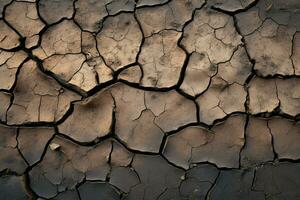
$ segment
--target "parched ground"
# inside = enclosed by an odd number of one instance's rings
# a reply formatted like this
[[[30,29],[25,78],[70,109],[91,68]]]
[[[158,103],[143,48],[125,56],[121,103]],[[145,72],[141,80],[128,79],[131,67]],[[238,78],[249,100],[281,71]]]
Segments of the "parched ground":
[[[267,200],[300,200],[300,0],[0,0],[0,200],[24,200],[28,199],[49,200]]]

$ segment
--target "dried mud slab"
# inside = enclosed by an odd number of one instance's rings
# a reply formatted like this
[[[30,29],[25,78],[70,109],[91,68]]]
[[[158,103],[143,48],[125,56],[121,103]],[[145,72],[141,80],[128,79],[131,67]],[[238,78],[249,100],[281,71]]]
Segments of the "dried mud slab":
[[[297,189],[300,185],[299,178],[299,174],[298,172],[300,167],[298,162],[294,164],[286,163],[281,163],[279,164],[269,164],[261,168],[256,171],[256,178],[253,184],[253,189],[256,191],[263,191],[263,194],[269,196],[274,199],[288,199],[296,197],[297,198],[300,194]]]
[[[85,30],[93,32],[100,30],[101,26],[102,19],[107,15],[107,12],[105,6],[105,1],[101,1],[87,0],[79,0],[75,2],[75,9],[76,13],[74,18],[75,20],[80,26],[83,30]],[[85,20],[88,19],[90,20]]]
[[[264,76],[271,75],[279,74],[284,75],[290,75],[294,74],[294,70],[291,58],[292,46],[292,41],[295,30],[290,30],[284,27],[277,24],[271,20],[266,20],[257,31],[250,35],[245,37],[246,42],[249,52],[250,57],[256,60],[255,70]]]
[[[24,37],[26,38],[25,45],[25,46],[29,48],[33,46],[38,45],[37,44],[39,40],[39,32],[43,29],[45,25],[44,24],[39,18],[37,11],[36,5],[35,3],[25,2],[14,2],[8,6],[5,11],[5,18],[10,24],[12,26]],[[19,13],[17,14],[14,13]]]
[[[22,174],[26,170],[27,166],[32,166],[41,160],[44,150],[52,136],[54,135],[54,128],[22,128],[18,129],[13,127],[0,126],[1,144],[0,148],[2,153],[0,157],[0,171],[7,170],[14,172],[12,173]]]
[[[281,118],[275,118],[268,121],[268,126],[273,137],[274,145],[274,149],[280,159],[290,159],[295,160],[299,159],[300,155],[299,146],[296,141],[299,141],[300,136],[299,131],[300,126],[299,124],[289,120]]]
[[[282,75],[289,75],[298,74],[298,64],[294,65],[293,60],[297,54],[297,49],[293,48],[293,45],[297,47],[296,32],[300,30],[300,24],[298,19],[299,13],[296,9],[299,9],[299,4],[292,0],[287,2],[279,1],[258,1],[256,6],[244,12],[239,13],[237,16],[237,24],[241,32],[245,37],[245,41],[250,57],[256,61],[255,70],[263,76]]]
[[[206,162],[214,163],[219,167],[235,168],[239,167],[239,153],[244,144],[244,136],[245,116],[233,116],[228,118],[225,122],[212,128],[212,130],[206,130],[199,127],[189,127],[175,134],[168,137],[165,148],[163,153],[169,161],[173,163],[178,166],[188,169],[193,163]]]
[[[221,78],[227,82],[229,84],[237,83],[237,84],[241,85],[245,85],[248,79],[252,72],[252,68],[253,66],[248,57],[246,48],[244,47],[239,46],[235,52],[233,54],[230,60],[226,62],[218,64],[218,72],[216,76]]]
[[[122,70],[123,71],[119,74],[118,79],[126,81],[132,83],[138,83],[138,85],[141,81],[141,79],[143,75],[143,73],[140,66],[136,65],[133,66],[126,69]]]
[[[7,25],[7,23],[2,20],[0,20],[0,48],[3,49],[12,49],[19,46],[20,45],[19,36],[16,32]]]
[[[208,124],[212,124],[216,120],[224,118],[227,115],[236,112],[244,112],[247,93],[243,85],[251,74],[252,66],[248,58],[247,53],[244,48],[240,46],[242,44],[241,37],[235,29],[234,22],[231,16],[206,8],[196,11],[194,20],[185,27],[183,38],[181,42],[188,52],[192,53],[185,74],[182,85],[180,87],[184,92],[191,96],[198,96],[197,101],[200,107],[199,117],[201,122]]]
[[[33,52],[43,61],[43,67],[46,71],[50,71],[52,73],[60,80],[66,84],[76,88],[79,91],[84,93],[88,92],[97,86],[108,81],[112,80],[112,71],[105,63],[97,49],[96,39],[91,33],[85,32],[81,32],[77,26],[71,21],[61,22],[63,26],[67,26],[62,23],[67,23],[68,25],[73,27],[73,33],[76,41],[74,41],[67,39],[64,41],[65,45],[72,47],[79,45],[80,46],[77,52],[69,50],[66,54],[62,54],[59,49],[55,47],[49,50],[56,52],[52,55],[48,56],[42,49],[38,49]],[[58,32],[68,38],[68,30],[61,30],[58,28]],[[45,41],[47,41],[48,37],[45,37]],[[54,44],[58,43],[53,41]],[[68,28],[71,30],[71,27]]]
[[[147,152],[158,152],[163,139],[164,133],[160,128],[159,126],[154,123],[155,117],[155,116],[150,110],[146,110],[141,112],[141,114],[139,118],[135,119],[133,119],[133,123],[129,124],[128,130],[124,130],[120,129],[123,127],[125,128],[124,120],[121,119],[117,121],[116,127],[117,133],[121,139],[122,140],[129,146],[127,147],[134,149]]]
[[[109,183],[116,187],[122,191],[126,193],[129,193],[131,189],[132,188],[140,183],[138,175],[132,168],[126,167],[113,167],[111,171]]]
[[[7,90],[11,90],[16,80],[16,76],[18,69],[25,60],[27,58],[27,54],[26,53],[22,51],[13,52],[1,51],[0,49],[0,89]]]
[[[144,198],[146,200],[155,199],[159,199],[160,195],[168,192],[169,190],[176,189],[180,186],[181,178],[184,174],[183,170],[176,168],[170,165],[164,160],[160,156],[144,155],[136,155],[133,161],[132,166],[135,170],[139,176],[141,183],[133,187],[128,195],[127,199],[130,200],[136,199],[140,199]]]
[[[283,113],[285,113],[292,116],[296,116],[299,115],[300,111],[300,90],[299,83],[300,85],[300,80],[296,78],[290,78],[292,79],[287,79],[285,80],[281,79],[277,79],[276,81],[278,92],[278,97],[280,101],[280,107]]]
[[[206,8],[196,11],[193,21],[186,26],[183,31],[183,38],[181,44],[186,48],[189,53],[196,52],[206,55],[212,64],[216,64],[230,60],[230,59],[234,52],[241,43],[242,45],[241,38],[242,38],[238,33],[235,28],[233,19],[231,16]]]
[[[272,140],[272,136],[269,129],[267,120],[251,117],[248,122],[245,134],[245,144],[241,152],[241,164],[244,166],[252,166],[273,160],[275,156],[273,150]]]
[[[30,185],[34,192],[40,196],[46,198],[51,198],[57,195],[61,191],[68,189],[75,189],[76,185],[84,180],[104,180],[109,172],[109,165],[107,163],[111,149],[111,143],[108,141],[97,145],[93,147],[83,147],[61,138],[57,137],[53,140],[52,140],[43,159],[29,174],[31,180]],[[58,148],[53,148],[54,145]]]
[[[36,163],[42,159],[42,155],[48,143],[52,137],[55,133],[54,128],[36,128],[30,127],[32,128],[23,128],[19,129],[17,140],[18,142],[18,147],[20,152],[28,164],[31,166]]]
[[[0,121],[5,122],[6,120],[6,114],[8,109],[10,105],[11,98],[11,94],[9,93],[4,92],[0,92]]]
[[[300,36],[299,32],[296,32],[293,39],[293,53],[291,57],[292,59],[292,61],[294,65],[295,74],[298,75],[300,74]]]
[[[79,0],[75,2],[75,8],[76,12],[74,20],[79,24],[82,29],[91,32],[98,32],[102,29],[104,21],[106,21],[104,19],[109,15],[115,15],[123,11],[127,12],[128,11],[133,11],[135,6],[135,1],[131,0],[124,1],[118,0],[95,1],[93,0]]]
[[[82,48],[82,52],[86,57],[86,63],[79,72],[75,75],[71,81],[71,83],[73,79],[75,84],[78,80],[82,82],[82,86],[80,86],[81,88],[87,90],[83,87],[91,84],[84,84],[86,83],[90,83],[93,77],[92,75],[86,77],[85,73],[87,73],[87,75],[91,74],[91,71],[94,75],[95,83],[100,84],[105,83],[113,79],[112,73],[112,69],[108,66],[107,66],[99,52],[97,48],[97,42],[96,38],[92,33],[86,32],[82,32],[82,42],[81,44]],[[87,71],[88,71],[90,72],[88,74]]]
[[[211,62],[206,54],[202,54],[195,52],[192,53],[187,66],[183,82],[180,88],[186,93],[192,96],[199,96],[200,94],[205,92],[208,88],[213,86],[213,79],[220,78],[229,85],[236,83],[242,85],[244,85],[247,79],[251,73],[252,65],[249,60],[245,48],[239,47],[234,53],[231,59],[228,61],[217,65],[212,63]]]
[[[4,17],[3,16],[2,14],[5,6],[9,4],[12,0],[4,0],[0,2],[0,18]]]
[[[64,20],[60,23],[54,25],[47,29],[47,31],[43,34],[40,47],[39,49],[35,50],[37,56],[41,59],[43,59],[52,55],[57,54],[66,54],[71,53],[69,54],[80,53],[81,51],[81,31],[79,27],[71,20]]]
[[[130,148],[141,151],[154,152],[158,152],[165,132],[169,132],[187,124],[196,121],[196,115],[195,104],[181,96],[177,92],[173,91],[164,93],[158,92],[146,92],[142,90],[132,88],[123,84],[118,84],[112,88],[112,95],[115,101],[116,121],[115,131],[118,137]],[[185,116],[184,118],[178,118],[179,114]]]
[[[299,196],[299,191],[295,188],[299,187],[299,182],[297,170],[299,170],[299,163],[293,164],[284,162],[277,164],[267,164],[261,167],[256,170],[245,170],[247,171],[239,170],[233,170],[221,171],[215,186],[212,189],[207,197],[214,199],[231,199],[235,200],[242,199],[256,199],[261,200],[265,199],[266,195],[273,199],[282,199],[287,198],[287,199]]]
[[[277,96],[277,91],[276,82],[272,79],[264,79],[256,78],[251,81],[249,88],[249,112],[250,112],[254,114],[266,112],[272,112],[278,105],[279,107],[279,100]]]
[[[206,90],[209,86],[211,82],[211,78],[217,73],[217,66],[212,64],[209,59],[205,54],[201,54],[196,52],[193,52],[190,57],[189,60],[185,73],[184,79],[182,85],[181,83],[180,89],[186,93],[192,96],[196,96],[200,94]]]
[[[165,30],[157,34],[155,34],[150,37],[146,38],[144,43],[140,54],[138,60],[142,67],[144,73],[143,74],[141,85],[148,87],[154,87],[158,88],[169,87],[176,85],[179,79],[183,64],[185,60],[186,56],[185,52],[179,47],[177,45],[178,41],[181,36],[182,35],[178,32],[170,30]]]
[[[71,101],[79,100],[80,98],[77,94],[65,89],[61,86],[53,79],[45,75],[38,69],[37,65],[33,60],[29,60],[21,67],[17,82],[13,92],[14,98],[12,104],[7,113],[7,124],[19,124],[41,122],[56,122],[62,118],[66,113],[69,109]]]
[[[101,55],[102,55],[108,66],[110,66],[113,70],[117,70],[136,61],[136,58],[139,51],[142,39],[142,33],[137,22],[132,14],[123,13],[114,17],[110,17],[103,23],[103,27],[101,31],[97,35],[97,46]]]
[[[252,182],[254,179],[254,170],[250,170],[242,171],[244,170],[232,169],[234,170],[222,171],[221,171],[218,179],[215,186],[212,189],[209,195],[209,198],[219,200],[226,198],[225,199],[239,200],[240,199],[254,199],[263,200],[265,197],[263,193],[259,190],[252,190]]]
[[[245,112],[245,105],[247,93],[243,86],[236,83],[229,85],[221,78],[215,77],[212,81],[207,91],[196,99],[197,103],[201,106],[199,113],[200,121],[204,123],[209,125],[213,124],[216,120],[221,119],[232,113],[237,112]]]
[[[23,177],[15,176],[11,176],[7,175],[5,176],[1,176],[0,179],[0,188],[1,198],[5,200],[11,199],[18,200],[28,199],[30,198],[25,188],[24,178]]]
[[[200,8],[204,4],[204,0],[175,0],[167,3],[167,4],[157,7],[152,7],[148,6],[143,8],[137,9],[137,17],[141,25],[145,37],[148,37],[163,30],[174,30],[181,31],[187,21],[191,20],[193,12],[196,8]],[[139,1],[137,6],[145,5],[146,1],[143,2]],[[155,2],[150,2],[153,4]]]
[[[54,55],[46,58],[43,63],[43,67],[48,71],[51,71],[62,79],[67,81],[70,82],[70,81],[75,74],[81,69],[86,58],[83,54],[62,54],[60,55]]]
[[[0,171],[8,170],[14,172],[18,174],[20,174],[24,173],[27,167],[26,163],[23,159],[21,155],[18,150],[17,132],[17,128],[12,128],[5,126],[0,126],[0,148],[1,152],[0,157]]]
[[[58,0],[40,0],[38,3],[38,9],[41,16],[48,24],[51,24],[59,21],[64,18],[68,18],[68,19],[72,17],[74,12],[73,3],[74,3],[73,0],[66,0],[62,1]]]
[[[119,143],[115,142],[113,142],[112,146],[113,150],[111,153],[111,159],[110,161],[112,166],[129,167],[132,162],[132,161],[134,154]]]
[[[184,181],[181,183],[180,190],[181,198],[184,199],[196,199],[203,200],[206,198],[207,194],[212,187],[218,177],[219,171],[215,166],[207,164],[202,164],[195,166],[186,172]]]
[[[280,108],[281,112],[288,115],[296,117],[300,112],[300,103],[299,99],[300,91],[298,86],[300,82],[297,78],[279,79],[280,78],[273,79],[269,79],[255,78],[250,82],[249,93],[249,111],[254,114],[268,112],[273,112],[276,108]]]
[[[127,1],[119,0],[109,0],[107,4],[106,3],[106,8],[109,15],[115,15],[123,11],[124,12],[130,12],[134,11],[136,3],[136,1],[134,0],[125,0]]]
[[[145,93],[145,99],[146,107],[152,111],[156,115],[155,123],[165,132],[169,132],[177,129],[191,123],[195,123],[197,121],[196,116],[196,107],[193,101],[189,100],[173,90],[165,93],[153,92]],[[177,116],[185,116],[182,118]]]
[[[81,102],[74,103],[74,107],[72,115],[66,119],[63,123],[58,126],[60,132],[69,136],[75,140],[81,142],[90,142],[106,135],[110,133],[112,125],[113,116],[114,102],[112,97],[109,91],[105,91],[100,93],[95,96],[85,100]]]

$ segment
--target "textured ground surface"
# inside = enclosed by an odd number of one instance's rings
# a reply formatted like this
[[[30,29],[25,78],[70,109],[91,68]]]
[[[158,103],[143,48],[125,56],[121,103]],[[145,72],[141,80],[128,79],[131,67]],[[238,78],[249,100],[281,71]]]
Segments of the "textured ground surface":
[[[0,200],[46,199],[67,200],[300,200],[300,10],[300,0],[0,0]]]

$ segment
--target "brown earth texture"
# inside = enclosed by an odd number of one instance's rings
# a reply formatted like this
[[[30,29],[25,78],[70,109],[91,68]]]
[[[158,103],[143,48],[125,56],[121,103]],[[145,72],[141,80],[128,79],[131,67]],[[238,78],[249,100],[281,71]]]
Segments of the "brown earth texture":
[[[0,200],[300,200],[300,0],[0,0]]]

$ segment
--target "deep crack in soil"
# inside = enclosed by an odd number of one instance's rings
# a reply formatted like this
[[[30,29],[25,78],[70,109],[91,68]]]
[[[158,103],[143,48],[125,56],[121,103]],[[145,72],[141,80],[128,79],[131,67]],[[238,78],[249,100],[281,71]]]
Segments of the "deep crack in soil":
[[[0,0],[0,200],[46,199],[51,200],[253,200],[276,200],[281,199],[300,200],[300,37],[300,2],[296,0]]]

